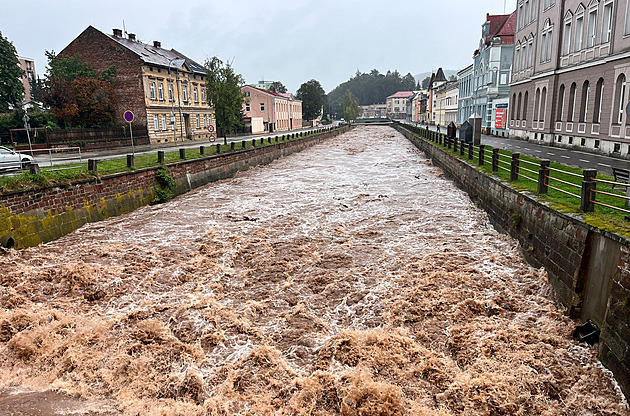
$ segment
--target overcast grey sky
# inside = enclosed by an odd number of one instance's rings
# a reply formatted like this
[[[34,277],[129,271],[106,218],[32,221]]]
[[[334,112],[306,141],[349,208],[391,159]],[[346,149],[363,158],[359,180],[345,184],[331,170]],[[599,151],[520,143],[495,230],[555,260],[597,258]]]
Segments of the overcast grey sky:
[[[462,69],[472,62],[472,53],[476,48],[486,13],[503,14],[513,12],[516,0],[362,0],[294,0],[259,1],[251,0],[187,0],[179,2],[163,0],[109,0],[0,0],[0,32],[16,45],[19,55],[35,59],[38,74],[43,75],[47,63],[44,50],[60,51],[89,25],[109,34],[113,28],[122,28],[123,20],[127,31],[136,34],[139,40],[149,43],[160,39],[163,48],[174,48],[200,63],[215,55],[224,60],[229,60],[249,84],[261,79],[282,81],[294,93],[305,80],[317,79],[327,92],[348,79],[358,70],[365,72],[376,69],[383,73],[389,70],[397,70],[403,75],[410,72],[414,75],[442,67],[446,69]]]

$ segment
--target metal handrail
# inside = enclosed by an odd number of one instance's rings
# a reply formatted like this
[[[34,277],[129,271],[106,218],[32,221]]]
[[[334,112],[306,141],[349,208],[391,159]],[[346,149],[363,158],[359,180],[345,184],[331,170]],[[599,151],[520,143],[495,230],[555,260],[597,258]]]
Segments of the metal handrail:
[[[554,181],[562,183],[566,185],[572,186],[577,188],[581,188],[581,186],[564,180],[546,175],[545,174],[545,178],[548,180],[554,180]]]
[[[560,188],[555,187],[551,185],[548,185],[548,187],[555,190],[560,192],[574,197],[578,199],[581,199],[581,196],[562,189]]]
[[[547,169],[554,171],[566,174],[572,176],[582,178],[583,176],[584,175],[577,174],[572,172],[566,171],[551,167],[550,167]]]

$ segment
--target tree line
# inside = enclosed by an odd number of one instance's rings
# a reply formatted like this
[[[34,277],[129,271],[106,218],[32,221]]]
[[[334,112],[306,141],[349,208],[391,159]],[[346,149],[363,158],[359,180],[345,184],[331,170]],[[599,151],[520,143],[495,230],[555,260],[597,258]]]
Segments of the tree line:
[[[409,73],[403,76],[397,71],[389,71],[385,74],[381,74],[378,70],[374,69],[368,73],[363,73],[359,71],[347,81],[339,85],[328,94],[329,111],[332,113],[342,113],[342,107],[344,96],[348,90],[358,99],[359,105],[369,105],[373,104],[384,103],[387,97],[399,91],[410,91],[420,89],[420,85],[416,81],[414,77]]]

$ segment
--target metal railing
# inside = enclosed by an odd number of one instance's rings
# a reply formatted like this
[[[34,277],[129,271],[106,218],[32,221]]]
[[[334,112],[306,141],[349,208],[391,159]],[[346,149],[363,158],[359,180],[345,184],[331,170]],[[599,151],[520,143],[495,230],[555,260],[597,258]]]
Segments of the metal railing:
[[[31,155],[34,159],[33,163],[46,170],[54,171],[57,170],[80,169],[83,171],[83,166],[84,162],[80,147],[57,147],[53,148],[50,148],[27,150],[22,151],[22,153]]]
[[[477,160],[478,166],[483,166],[490,160],[492,172],[509,173],[509,181],[515,181],[522,179],[537,183],[537,194],[547,194],[551,189],[580,201],[580,209],[584,212],[593,212],[596,205],[625,213],[630,214],[630,184],[608,180],[603,178],[597,178],[597,171],[593,169],[584,169],[581,174],[562,169],[551,167],[551,162],[547,160],[536,161],[523,158],[519,153],[513,153],[495,148],[490,149],[484,145],[475,146],[471,143],[462,142],[455,138],[449,138],[446,134],[406,124],[406,129],[411,131],[425,140],[450,150],[461,158],[466,158],[472,161]],[[625,188],[625,194],[614,193],[613,187]],[[610,189],[597,189],[597,184],[610,186]],[[622,202],[624,207],[617,206],[614,201]],[[598,195],[607,199],[607,201],[597,200]],[[572,177],[577,180],[571,182]]]

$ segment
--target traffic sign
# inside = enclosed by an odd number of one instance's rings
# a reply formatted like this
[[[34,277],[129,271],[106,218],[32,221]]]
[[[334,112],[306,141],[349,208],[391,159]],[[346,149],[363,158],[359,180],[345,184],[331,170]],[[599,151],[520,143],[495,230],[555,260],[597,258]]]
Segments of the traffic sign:
[[[216,141],[215,140],[215,136],[214,135],[210,135],[209,137],[209,141],[212,142]]]
[[[127,122],[131,123],[134,119],[134,114],[130,111],[126,111],[124,114],[124,118]]]
[[[214,128],[213,125],[210,124],[207,128],[207,129],[210,133],[214,132]]]

